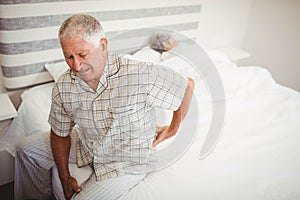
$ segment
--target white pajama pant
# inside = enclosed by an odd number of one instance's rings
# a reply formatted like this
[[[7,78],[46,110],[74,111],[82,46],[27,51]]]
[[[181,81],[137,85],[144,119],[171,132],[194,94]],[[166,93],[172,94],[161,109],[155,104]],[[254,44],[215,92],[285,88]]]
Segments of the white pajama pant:
[[[51,170],[54,164],[53,156],[51,151],[50,142],[50,133],[44,133],[31,136],[26,138],[18,145],[15,160],[15,171],[14,190],[15,200],[30,199],[49,199],[52,195],[51,180]],[[94,172],[87,181],[81,185],[82,191],[71,198],[78,200],[82,199],[87,200],[102,199],[106,200],[113,199],[119,199],[140,183],[146,176],[146,174],[132,175],[128,175],[97,182]],[[72,143],[69,162],[74,163],[76,161],[73,141]]]

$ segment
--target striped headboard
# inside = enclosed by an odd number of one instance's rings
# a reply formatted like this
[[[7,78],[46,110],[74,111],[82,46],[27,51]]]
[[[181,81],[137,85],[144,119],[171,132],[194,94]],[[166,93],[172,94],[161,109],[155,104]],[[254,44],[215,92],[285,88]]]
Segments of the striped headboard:
[[[97,18],[101,23],[105,31],[108,38],[122,31],[134,30],[142,28],[157,27],[170,29],[181,33],[191,38],[196,38],[198,30],[198,25],[201,6],[201,0],[186,0],[182,1],[168,0],[108,0],[90,1],[68,0],[1,0],[0,6],[0,57],[4,86],[9,90],[22,88],[51,81],[53,79],[43,66],[47,63],[62,61],[63,57],[57,37],[57,32],[60,25],[66,18],[76,13],[84,13],[89,14]]]

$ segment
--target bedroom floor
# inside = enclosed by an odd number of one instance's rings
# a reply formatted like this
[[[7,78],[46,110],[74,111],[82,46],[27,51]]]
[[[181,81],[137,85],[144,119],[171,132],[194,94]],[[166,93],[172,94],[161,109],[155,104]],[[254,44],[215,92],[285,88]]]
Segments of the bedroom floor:
[[[1,200],[14,200],[14,183],[13,182],[0,186],[0,194]],[[49,199],[47,200],[56,200],[54,196],[53,196]]]
[[[13,190],[14,186],[13,187],[13,182],[0,186],[0,193],[1,199],[6,200],[13,200],[14,198]]]

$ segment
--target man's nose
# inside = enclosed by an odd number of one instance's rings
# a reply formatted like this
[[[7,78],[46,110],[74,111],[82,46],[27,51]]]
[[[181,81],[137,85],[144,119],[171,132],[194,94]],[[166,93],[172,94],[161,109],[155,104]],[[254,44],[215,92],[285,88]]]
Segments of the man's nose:
[[[80,71],[81,67],[82,67],[82,63],[81,59],[75,58],[74,57],[73,70],[77,72]]]

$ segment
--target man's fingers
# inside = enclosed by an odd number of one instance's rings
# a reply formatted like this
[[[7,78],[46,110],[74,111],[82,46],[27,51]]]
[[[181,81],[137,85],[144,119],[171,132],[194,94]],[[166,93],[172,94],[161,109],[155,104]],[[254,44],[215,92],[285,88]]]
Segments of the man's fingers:
[[[72,185],[74,192],[76,192],[77,193],[81,191],[81,189],[78,185],[77,181],[74,179],[73,183],[72,181]]]
[[[76,194],[77,193],[81,192],[81,188],[79,187],[78,186],[75,190]]]
[[[158,139],[154,140],[154,142],[152,144],[152,148],[154,148],[160,141]]]
[[[152,148],[153,148],[158,144],[164,140],[164,137],[160,135],[157,135],[156,139],[154,140],[152,144]]]
[[[158,126],[156,126],[156,137],[152,144],[152,148],[153,148],[161,142],[165,140],[166,138],[165,134],[167,129],[168,129],[168,126],[162,126],[164,127]]]
[[[69,176],[71,177],[69,177],[67,182],[63,184],[64,193],[65,199],[70,200],[74,193],[77,193],[81,191],[81,189],[78,185],[77,180],[73,177]]]
[[[158,126],[156,126],[156,133],[157,135],[161,133],[162,129],[162,127]]]

